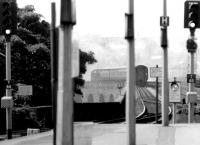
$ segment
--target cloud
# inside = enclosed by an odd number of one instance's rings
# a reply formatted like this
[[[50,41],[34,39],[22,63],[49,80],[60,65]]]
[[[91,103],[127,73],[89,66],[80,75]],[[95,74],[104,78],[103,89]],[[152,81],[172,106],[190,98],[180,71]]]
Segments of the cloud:
[[[81,49],[85,51],[93,51],[95,54],[95,56],[98,61],[97,63],[93,65],[89,65],[88,68],[87,74],[85,76],[86,80],[90,80],[90,72],[95,69],[119,67],[126,67],[127,65],[127,56],[128,44],[124,38],[116,37],[103,37],[96,35],[90,35],[82,37],[81,37],[77,40]],[[135,44],[135,49],[136,65],[145,65],[149,67],[152,67],[158,65],[162,68],[163,63],[163,59],[162,55],[163,52],[161,47],[160,47],[158,42],[154,39],[146,37],[142,38],[140,38],[136,39]],[[189,55],[185,47],[185,41],[182,40],[174,45],[175,44],[171,44],[168,51],[168,61],[169,77],[180,76],[184,76],[188,73],[189,67],[188,69]],[[199,60],[196,68],[200,68],[200,60]]]
[[[162,56],[160,55],[153,55],[155,56],[151,56],[151,60],[161,60]]]

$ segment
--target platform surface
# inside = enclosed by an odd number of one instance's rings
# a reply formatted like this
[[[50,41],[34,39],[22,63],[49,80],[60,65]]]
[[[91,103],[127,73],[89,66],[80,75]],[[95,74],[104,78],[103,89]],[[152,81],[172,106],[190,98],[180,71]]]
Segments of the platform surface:
[[[136,124],[136,145],[200,145],[200,124],[181,124],[171,125],[171,124],[167,127],[163,127],[162,125],[144,124]],[[79,125],[75,125],[74,136],[74,145],[127,145],[127,137],[126,124],[122,123],[123,124],[99,124],[91,123],[89,124]],[[52,145],[52,131],[42,133],[25,137],[4,141],[0,141],[0,145]]]

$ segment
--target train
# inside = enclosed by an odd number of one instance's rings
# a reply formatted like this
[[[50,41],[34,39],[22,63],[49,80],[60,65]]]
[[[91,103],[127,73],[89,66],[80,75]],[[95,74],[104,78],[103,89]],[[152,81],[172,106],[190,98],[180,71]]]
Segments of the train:
[[[148,74],[148,67],[143,65],[139,65],[137,66],[136,67],[136,85],[140,87],[144,87],[147,86]]]

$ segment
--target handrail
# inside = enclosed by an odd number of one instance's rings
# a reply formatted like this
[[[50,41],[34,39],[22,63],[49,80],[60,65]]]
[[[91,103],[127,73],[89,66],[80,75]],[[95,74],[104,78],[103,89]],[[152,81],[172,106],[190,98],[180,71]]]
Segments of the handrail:
[[[4,57],[6,57],[6,55],[4,55],[4,54],[0,52],[0,55]]]

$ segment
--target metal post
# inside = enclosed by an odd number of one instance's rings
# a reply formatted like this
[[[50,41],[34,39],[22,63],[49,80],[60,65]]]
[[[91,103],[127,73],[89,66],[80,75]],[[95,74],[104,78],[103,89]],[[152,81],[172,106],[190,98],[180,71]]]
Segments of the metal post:
[[[57,121],[56,140],[56,145],[73,145],[73,102],[72,81],[72,67],[71,63],[72,49],[72,28],[74,28],[71,25],[67,26],[61,26],[59,30],[59,62],[58,83],[58,88],[57,109]]]
[[[127,34],[126,38],[128,41],[129,46],[128,53],[128,62],[127,85],[127,89],[126,108],[126,118],[128,134],[127,139],[127,144],[130,145],[136,145],[136,131],[135,127],[136,121],[136,107],[135,102],[136,90],[135,71],[135,55],[134,30],[134,2],[133,0],[129,0],[129,10],[127,26]]]
[[[163,61],[163,75],[162,90],[162,125],[164,126],[168,126],[169,122],[168,114],[169,112],[169,108],[168,110],[169,104],[169,95],[168,80],[168,53],[167,49],[163,49],[164,56]]]
[[[192,123],[194,118],[194,112],[193,103],[189,102],[188,105],[188,123]],[[191,56],[190,63],[190,74],[194,74],[194,53],[196,52],[190,52]],[[191,37],[191,39],[195,40],[195,35],[194,37],[195,33],[195,29],[190,29]],[[193,92],[194,90],[194,83],[189,83],[189,92]]]
[[[11,79],[11,42],[6,42],[6,79],[7,83],[6,90],[6,96],[12,96],[11,87],[11,83],[10,85]],[[6,124],[7,133],[7,137],[8,139],[12,139],[12,108],[6,108],[6,120],[7,126]]]
[[[177,123],[176,122],[176,103],[173,103],[173,124]]]
[[[188,103],[188,123],[192,123],[194,118],[194,112],[193,103]],[[191,53],[191,59],[190,66],[191,66],[190,70],[190,74],[194,74],[194,53]],[[193,83],[189,83],[189,92],[193,92],[194,90],[194,84]]]
[[[155,120],[157,124],[158,122],[158,77],[156,77],[156,111]],[[156,65],[156,68],[158,68],[158,65]]]
[[[58,62],[57,61],[58,57],[57,39],[58,36],[56,36],[56,29],[55,27],[56,19],[55,2],[54,2],[52,3],[51,4],[51,83],[52,105],[52,116],[53,132],[53,144],[56,145],[56,115],[57,93],[57,71],[58,67],[57,66]]]
[[[6,42],[6,81],[10,81],[11,79],[11,43],[10,42]],[[11,94],[10,91],[6,92],[10,95]]]
[[[168,79],[168,48],[167,31],[167,27],[169,24],[167,14],[167,4],[166,0],[164,0],[163,3],[163,15],[161,25],[162,26],[161,29],[161,46],[163,49],[163,72],[162,91],[162,125],[164,126],[168,126],[169,122],[168,114],[169,110],[168,108],[169,106],[169,96]]]
[[[76,24],[75,5],[74,1],[70,0],[61,0],[61,17],[60,19],[61,25],[59,29],[59,58],[58,87],[57,108],[57,118],[56,139],[56,145],[73,145],[74,134],[73,131],[73,99],[72,78],[72,33],[73,25],[75,25]]]

